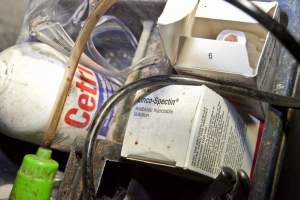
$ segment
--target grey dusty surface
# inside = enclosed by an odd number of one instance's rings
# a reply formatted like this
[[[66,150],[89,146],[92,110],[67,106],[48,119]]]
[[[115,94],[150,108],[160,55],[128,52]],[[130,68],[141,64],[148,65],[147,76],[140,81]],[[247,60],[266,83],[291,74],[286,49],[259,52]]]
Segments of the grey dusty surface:
[[[0,51],[1,51],[7,47],[13,45],[18,35],[19,30],[22,23],[23,18],[25,10],[25,0],[0,0]]]

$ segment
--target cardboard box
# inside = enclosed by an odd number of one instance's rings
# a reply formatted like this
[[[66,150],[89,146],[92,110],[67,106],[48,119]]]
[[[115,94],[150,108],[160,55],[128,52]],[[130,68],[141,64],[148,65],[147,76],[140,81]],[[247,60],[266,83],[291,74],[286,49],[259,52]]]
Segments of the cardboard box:
[[[250,116],[242,118],[236,110],[229,102],[213,91],[205,86],[183,86],[173,85],[161,89],[154,92],[147,96],[136,97],[137,104],[132,108],[128,122],[122,149],[121,156],[130,159],[189,170],[195,172],[214,178],[217,176],[222,166],[227,166],[236,170],[242,167],[250,176],[256,151],[260,138],[258,134],[260,121]]]
[[[182,4],[177,0],[169,0],[163,12],[158,21],[160,31],[166,52],[175,68],[177,72],[197,75],[208,78],[212,77],[222,80],[232,81],[250,87],[263,90],[270,90],[272,81],[270,80],[274,72],[274,66],[278,61],[278,57],[279,51],[274,50],[276,45],[275,39],[254,19],[228,3],[222,0],[203,0],[199,1],[191,0],[184,3],[186,8],[182,13],[179,8]],[[216,40],[219,33],[227,29],[240,31],[245,33],[247,40],[246,44]],[[261,103],[255,102],[246,98],[237,100],[237,104],[242,103],[245,110],[250,112],[260,118],[264,118],[264,111]],[[252,1],[258,6],[267,13],[274,18],[278,17],[278,2],[264,2]]]

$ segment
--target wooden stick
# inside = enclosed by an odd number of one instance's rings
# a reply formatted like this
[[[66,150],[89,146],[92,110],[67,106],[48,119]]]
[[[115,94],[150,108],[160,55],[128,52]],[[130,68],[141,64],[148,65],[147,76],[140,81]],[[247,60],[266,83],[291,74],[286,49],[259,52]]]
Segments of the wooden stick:
[[[50,147],[51,143],[56,136],[57,132],[57,129],[69,91],[71,87],[72,82],[81,56],[86,46],[86,44],[93,30],[100,18],[102,16],[106,13],[108,9],[112,7],[116,2],[116,0],[102,0],[88,18],[83,28],[80,32],[78,37],[72,50],[71,53],[67,68],[66,68],[63,81],[57,99],[50,119],[47,127],[46,127],[43,139],[43,146]]]

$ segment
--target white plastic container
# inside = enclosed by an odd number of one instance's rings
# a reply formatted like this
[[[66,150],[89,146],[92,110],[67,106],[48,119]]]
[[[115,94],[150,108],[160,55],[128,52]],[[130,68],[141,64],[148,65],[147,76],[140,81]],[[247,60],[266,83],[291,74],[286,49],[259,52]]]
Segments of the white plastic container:
[[[51,114],[64,74],[67,58],[51,47],[41,43],[24,43],[7,49],[0,54],[0,132],[9,136],[22,140],[38,144],[42,142],[44,132]],[[52,142],[52,147],[62,150],[68,150],[75,137],[81,135],[85,135],[95,113],[103,103],[113,92],[113,88],[112,84],[99,74],[94,73],[93,71],[83,66],[79,65],[73,81],[71,89],[58,127],[58,131],[56,139]],[[113,114],[111,113],[104,127],[99,134],[105,136]]]

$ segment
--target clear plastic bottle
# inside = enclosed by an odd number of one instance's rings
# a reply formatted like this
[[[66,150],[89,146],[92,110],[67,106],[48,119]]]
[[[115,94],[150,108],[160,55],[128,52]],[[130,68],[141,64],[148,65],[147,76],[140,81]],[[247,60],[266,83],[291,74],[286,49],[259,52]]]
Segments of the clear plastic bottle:
[[[40,43],[24,43],[8,48],[0,54],[0,132],[9,136],[22,140],[38,144],[42,142],[44,131],[48,123],[64,74],[67,58],[50,46]],[[88,128],[96,112],[107,98],[113,93],[114,89],[112,84],[102,76],[83,66],[79,65],[72,84],[58,127],[57,135],[52,144],[54,148],[67,151],[77,135],[85,136]],[[111,120],[114,113],[111,113],[107,120],[104,127],[99,134],[105,136]]]

